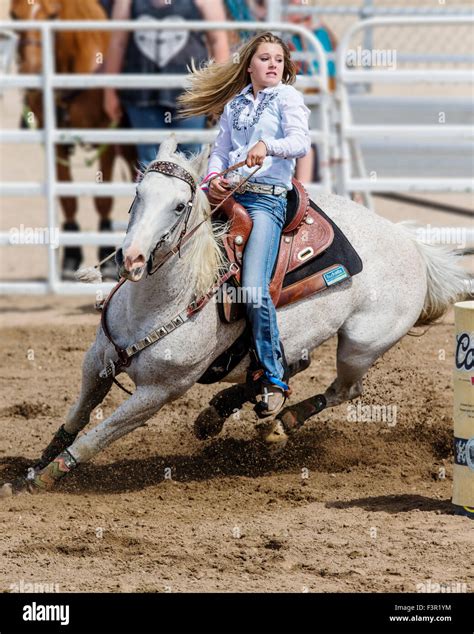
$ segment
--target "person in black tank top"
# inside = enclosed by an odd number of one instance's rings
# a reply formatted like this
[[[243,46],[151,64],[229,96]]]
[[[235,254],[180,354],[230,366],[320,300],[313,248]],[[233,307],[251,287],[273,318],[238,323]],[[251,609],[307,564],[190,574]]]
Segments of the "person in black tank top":
[[[157,30],[147,31],[137,29],[133,32],[113,32],[104,67],[104,73],[185,73],[193,58],[197,67],[211,57],[217,62],[227,61],[229,54],[227,33],[223,31],[160,31],[157,23]],[[144,87],[139,89],[117,91],[108,87],[104,92],[104,108],[113,122],[118,121],[124,108],[132,128],[147,129],[201,129],[205,127],[205,116],[185,120],[176,118],[176,98],[183,90],[166,88],[158,89],[146,88],[146,81]],[[163,21],[176,20],[226,20],[223,0],[175,0],[171,2],[164,0],[113,0],[112,19],[132,19],[138,22],[153,20]],[[139,144],[137,148],[140,162],[146,164],[155,159],[159,147],[155,144]],[[199,152],[199,144],[181,144],[178,149],[185,152]]]

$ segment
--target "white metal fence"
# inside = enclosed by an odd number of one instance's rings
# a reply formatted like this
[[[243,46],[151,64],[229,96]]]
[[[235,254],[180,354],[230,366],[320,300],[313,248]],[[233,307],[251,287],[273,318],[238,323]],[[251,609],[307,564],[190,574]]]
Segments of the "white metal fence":
[[[393,25],[410,28],[427,25],[448,26],[469,23],[474,24],[474,17],[445,16],[419,17],[406,17],[375,18],[354,24],[344,36],[338,47],[337,56],[337,91],[340,138],[340,144],[342,152],[342,195],[349,195],[354,191],[373,192],[426,191],[433,192],[473,192],[474,188],[472,177],[447,177],[442,173],[434,173],[431,177],[417,176],[409,173],[398,177],[379,177],[377,173],[367,174],[358,140],[377,139],[386,143],[386,151],[390,152],[390,141],[404,139],[420,142],[424,139],[430,142],[447,143],[455,146],[459,143],[471,142],[474,138],[474,129],[471,124],[457,125],[442,122],[412,125],[408,124],[387,125],[382,122],[378,125],[371,124],[357,125],[353,123],[349,91],[352,85],[361,83],[384,84],[445,84],[468,84],[472,90],[474,77],[471,69],[416,69],[402,69],[387,67],[381,69],[354,67],[349,67],[346,62],[355,35],[368,29],[373,30],[380,26]],[[353,162],[360,173],[355,177],[352,172]],[[397,106],[395,99],[392,104],[392,109]]]
[[[432,71],[427,76],[424,70],[395,70],[353,69],[347,67],[346,60],[354,35],[373,34],[377,27],[397,24],[401,27],[425,24],[464,24],[468,19],[443,15],[435,17],[378,18],[354,24],[344,37],[337,51],[338,88],[335,99],[328,91],[327,57],[315,35],[300,26],[279,22],[254,23],[250,22],[160,22],[160,29],[169,30],[178,29],[199,30],[222,29],[269,30],[300,35],[313,48],[320,74],[297,78],[297,87],[319,88],[319,94],[308,96],[307,101],[318,107],[319,125],[311,131],[312,141],[318,144],[322,183],[308,188],[312,195],[322,189],[348,195],[356,190],[366,193],[380,191],[473,191],[472,179],[438,175],[431,178],[408,175],[400,177],[380,177],[366,174],[359,141],[372,139],[384,143],[391,139],[406,138],[421,144],[428,138],[431,142],[456,144],[470,142],[473,136],[472,125],[435,125],[355,124],[353,120],[353,101],[362,98],[365,106],[381,98],[369,95],[355,96],[350,94],[351,85],[402,82],[410,85],[425,81],[448,84],[452,82],[472,84],[472,74],[467,70],[454,68]],[[184,75],[154,75],[56,74],[54,67],[54,32],[61,30],[137,30],[136,21],[54,21],[50,22],[0,22],[0,29],[40,30],[42,35],[42,54],[43,66],[41,75],[2,76],[0,80],[0,88],[38,88],[43,90],[44,130],[0,130],[0,143],[42,143],[45,148],[45,172],[42,181],[0,183],[2,197],[45,196],[47,203],[47,228],[56,229],[58,225],[57,196],[120,196],[133,197],[135,186],[131,183],[96,183],[88,182],[58,183],[56,179],[56,144],[87,143],[158,143],[168,136],[170,130],[57,129],[53,90],[63,88],[92,88],[109,86],[125,88],[154,87],[183,87],[187,83]],[[43,293],[47,291],[78,294],[109,290],[112,284],[90,285],[59,281],[58,250],[48,249],[48,280],[43,282],[0,282],[0,291],[6,293]],[[58,232],[59,245],[118,245],[123,237],[123,233],[78,233]],[[176,130],[178,142],[210,143],[215,139],[216,130]],[[0,231],[0,245],[10,245],[10,233]],[[156,23],[140,23],[139,30],[156,29]],[[356,177],[351,171],[353,162],[359,172]],[[333,179],[331,164],[338,166]],[[472,242],[472,231],[467,238]],[[332,134],[336,126],[338,134]]]
[[[290,3],[290,0],[272,0],[272,9],[275,20],[293,16],[311,16],[317,21],[321,18],[339,40],[357,21],[378,17],[436,16],[440,17],[472,15],[473,7],[471,0],[454,0],[434,2],[430,0],[359,0],[309,0],[296,4]],[[470,39],[465,28],[460,26],[456,36],[451,35],[447,37],[439,30],[429,33],[415,29],[409,32],[405,29],[398,30],[397,46],[399,47],[398,61],[400,65],[404,64],[415,65],[421,63],[438,63],[451,66],[460,64],[472,65],[473,52]],[[377,44],[372,30],[369,26],[361,35],[360,42],[365,48],[371,48],[375,45],[382,47],[387,46],[387,39],[391,38],[393,46],[393,36],[382,29],[378,29]]]
[[[56,144],[69,144],[78,139],[86,143],[159,143],[169,135],[169,131],[129,130],[57,129],[54,89],[82,89],[103,87],[138,88],[182,87],[186,85],[186,75],[154,74],[56,74],[54,66],[54,33],[58,31],[137,31],[137,21],[79,21],[44,21],[0,22],[0,29],[41,31],[42,41],[42,75],[24,75],[2,76],[0,84],[3,88],[40,88],[43,92],[44,127],[42,131],[20,130],[0,130],[0,143],[43,143],[45,150],[45,175],[41,182],[20,182],[0,183],[1,196],[21,196],[44,195],[47,200],[47,228],[54,231],[58,226],[57,197],[89,195],[96,197],[121,196],[133,197],[135,189],[134,184],[77,182],[71,183],[58,183],[56,177]],[[280,23],[177,21],[160,22],[160,30],[232,30],[241,29],[282,31],[295,33],[307,40],[316,53],[321,70],[320,75],[298,79],[298,87],[308,86],[320,90],[320,127],[311,131],[312,141],[319,144],[322,166],[322,182],[319,188],[331,189],[329,142],[329,96],[325,53],[315,35],[300,26]],[[57,249],[48,248],[48,279],[44,282],[0,282],[0,293],[41,293],[48,292],[78,294],[110,290],[111,284],[93,285],[61,281],[59,277]],[[124,236],[120,233],[76,233],[58,232],[58,245],[119,245]],[[192,130],[188,131],[176,130],[177,142],[212,142],[217,134],[215,130],[202,131]],[[156,22],[140,22],[139,30],[156,30]],[[10,234],[4,231],[0,236],[0,245],[10,245]]]

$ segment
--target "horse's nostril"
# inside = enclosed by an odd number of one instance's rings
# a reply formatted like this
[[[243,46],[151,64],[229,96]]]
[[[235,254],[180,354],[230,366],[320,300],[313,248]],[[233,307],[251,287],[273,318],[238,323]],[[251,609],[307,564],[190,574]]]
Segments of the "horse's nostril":
[[[135,252],[130,250],[125,253],[125,268],[130,271],[138,267],[144,266],[145,262],[145,258],[143,254]]]

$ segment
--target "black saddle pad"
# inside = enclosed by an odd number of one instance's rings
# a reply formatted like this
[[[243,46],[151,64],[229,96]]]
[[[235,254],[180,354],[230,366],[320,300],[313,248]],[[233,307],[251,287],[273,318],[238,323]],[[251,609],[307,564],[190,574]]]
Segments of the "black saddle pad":
[[[310,207],[315,210],[330,223],[334,231],[334,240],[328,248],[302,266],[285,275],[283,282],[283,288],[331,266],[335,264],[343,265],[351,277],[362,271],[363,266],[362,261],[355,249],[334,221],[330,218],[310,199]]]

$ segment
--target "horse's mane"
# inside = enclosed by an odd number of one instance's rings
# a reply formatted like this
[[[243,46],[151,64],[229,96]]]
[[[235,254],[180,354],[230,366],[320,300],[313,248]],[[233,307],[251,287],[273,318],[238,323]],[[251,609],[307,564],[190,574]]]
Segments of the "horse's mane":
[[[189,279],[195,280],[195,294],[200,295],[208,291],[226,266],[227,262],[221,244],[220,238],[228,229],[227,223],[212,223],[210,206],[206,194],[200,189],[201,175],[196,172],[196,166],[200,161],[201,155],[197,153],[188,158],[180,152],[170,152],[165,155],[160,153],[159,159],[175,163],[189,172],[196,183],[196,192],[193,209],[188,226],[188,231],[199,222],[206,220],[191,238],[190,243],[184,247],[182,259],[189,267]],[[148,170],[143,168],[138,173],[139,180],[145,177]]]

